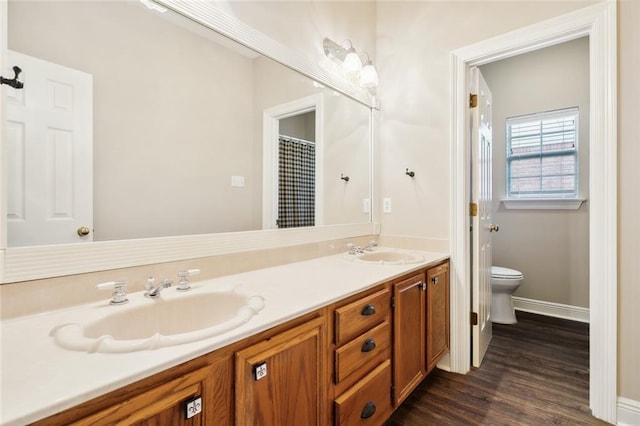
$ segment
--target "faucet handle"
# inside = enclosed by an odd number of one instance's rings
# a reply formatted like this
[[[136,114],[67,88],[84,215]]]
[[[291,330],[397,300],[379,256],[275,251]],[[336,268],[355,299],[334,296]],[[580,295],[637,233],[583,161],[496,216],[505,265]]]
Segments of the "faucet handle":
[[[187,291],[191,289],[188,278],[190,276],[196,275],[200,273],[200,269],[196,268],[178,272],[178,276],[180,279],[178,287],[175,289],[178,291]]]
[[[96,289],[101,290],[110,289],[114,289],[114,292],[112,293],[112,297],[109,303],[113,305],[120,305],[128,303],[127,295],[124,288],[127,283],[126,281],[110,281],[102,283],[96,285]]]

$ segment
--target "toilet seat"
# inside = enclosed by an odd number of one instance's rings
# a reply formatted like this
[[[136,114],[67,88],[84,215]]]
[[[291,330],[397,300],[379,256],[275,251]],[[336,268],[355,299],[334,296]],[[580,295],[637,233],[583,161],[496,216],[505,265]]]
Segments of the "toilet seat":
[[[497,266],[491,266],[491,274],[492,278],[497,279],[523,279],[523,274],[519,271],[503,267]]]

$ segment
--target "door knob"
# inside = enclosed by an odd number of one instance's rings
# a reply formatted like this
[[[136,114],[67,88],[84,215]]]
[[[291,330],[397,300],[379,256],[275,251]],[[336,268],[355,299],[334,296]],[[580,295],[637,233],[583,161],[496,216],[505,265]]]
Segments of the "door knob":
[[[77,234],[82,237],[87,235],[90,233],[90,229],[88,227],[84,226],[77,228]]]
[[[498,232],[499,230],[499,226],[494,224],[492,224],[491,226],[490,224],[489,231],[492,232]]]

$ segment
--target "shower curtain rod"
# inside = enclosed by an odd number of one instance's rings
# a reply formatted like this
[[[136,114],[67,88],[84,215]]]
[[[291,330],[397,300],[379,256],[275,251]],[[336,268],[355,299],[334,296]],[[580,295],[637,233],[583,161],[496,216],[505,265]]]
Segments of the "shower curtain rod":
[[[311,145],[315,145],[315,142],[297,138],[284,135],[279,135],[280,140],[281,139],[284,139],[290,141],[297,142],[303,144]]]

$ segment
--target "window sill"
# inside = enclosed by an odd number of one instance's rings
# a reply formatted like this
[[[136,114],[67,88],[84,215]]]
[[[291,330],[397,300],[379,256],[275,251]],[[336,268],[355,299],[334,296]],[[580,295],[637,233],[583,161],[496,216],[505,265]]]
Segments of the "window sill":
[[[502,199],[501,201],[505,208],[509,210],[578,210],[582,204],[587,199],[581,198],[521,198],[519,199]]]

